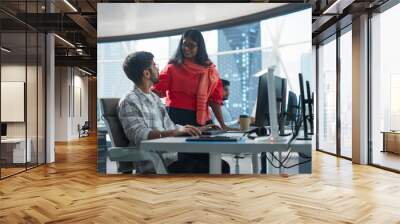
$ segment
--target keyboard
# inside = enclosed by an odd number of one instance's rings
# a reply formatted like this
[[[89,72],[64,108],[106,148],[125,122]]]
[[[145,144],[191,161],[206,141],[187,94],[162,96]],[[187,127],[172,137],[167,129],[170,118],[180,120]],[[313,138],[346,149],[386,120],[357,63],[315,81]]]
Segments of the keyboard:
[[[220,142],[237,142],[241,140],[243,138],[239,137],[221,136],[201,136],[197,137],[190,137],[186,139],[186,141],[191,142],[209,141]]]

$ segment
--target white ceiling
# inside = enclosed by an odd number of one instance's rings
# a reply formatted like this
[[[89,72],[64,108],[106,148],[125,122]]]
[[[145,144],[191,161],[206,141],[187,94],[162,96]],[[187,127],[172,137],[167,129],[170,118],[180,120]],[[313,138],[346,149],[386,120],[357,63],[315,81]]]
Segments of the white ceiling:
[[[208,24],[218,22],[249,15],[276,8],[285,5],[284,3],[193,3],[99,3],[97,7],[98,9],[97,23],[98,37],[111,37],[129,35],[134,35],[178,29]]]

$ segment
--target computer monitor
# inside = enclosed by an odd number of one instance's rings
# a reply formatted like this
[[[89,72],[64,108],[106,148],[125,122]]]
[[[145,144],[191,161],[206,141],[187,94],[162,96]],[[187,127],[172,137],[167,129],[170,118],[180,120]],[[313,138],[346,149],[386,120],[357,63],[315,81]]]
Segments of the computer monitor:
[[[286,112],[286,108],[287,88],[287,80],[283,78],[277,77],[275,77],[275,86],[277,102],[278,121],[279,129],[279,133],[281,136],[285,135],[285,128]]]
[[[300,138],[297,139],[310,140],[312,139],[308,135],[313,134],[308,132],[308,123],[310,123],[310,127],[314,128],[313,127],[313,118],[312,111],[313,97],[310,96],[310,90],[309,81],[307,85],[308,85],[307,90],[307,97],[306,99],[305,93],[303,79],[303,77],[301,73],[299,73],[300,94],[300,105],[301,117],[303,125],[303,129],[304,137]],[[308,107],[309,112],[307,113],[306,111]],[[307,108],[306,105],[308,106]]]
[[[1,135],[2,137],[6,137],[7,135],[7,124],[5,123],[1,123]]]
[[[299,108],[297,100],[297,96],[294,92],[290,91],[289,90],[288,96],[287,115],[287,119],[286,117],[287,123],[288,125],[292,125],[296,124],[297,119],[298,115],[298,110]]]
[[[255,123],[256,127],[264,127],[270,125],[269,110],[268,91],[268,73],[267,73],[260,76],[259,79],[258,92],[256,112]],[[275,83],[275,87],[278,117],[279,130],[280,134],[284,134],[285,121],[286,113],[286,100],[287,84],[287,80],[283,78],[278,77],[274,76]]]
[[[264,74],[259,77],[258,89],[257,104],[256,109],[255,126],[260,127],[264,127],[269,125],[269,114],[268,93],[268,84],[267,75],[268,73]]]
[[[308,134],[313,135],[314,133],[314,122],[313,109],[314,97],[314,93],[311,94],[310,83],[309,81],[306,81],[307,95],[307,99],[306,103],[308,106],[308,120],[310,124],[310,133]]]

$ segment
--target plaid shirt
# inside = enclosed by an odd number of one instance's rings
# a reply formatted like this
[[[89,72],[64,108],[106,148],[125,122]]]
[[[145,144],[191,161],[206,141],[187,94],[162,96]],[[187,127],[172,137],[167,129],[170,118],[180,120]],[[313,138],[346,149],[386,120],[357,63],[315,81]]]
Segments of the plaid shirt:
[[[120,100],[118,108],[118,116],[125,133],[130,142],[131,145],[139,145],[142,140],[146,140],[150,131],[155,130],[161,131],[178,129],[180,125],[175,125],[171,120],[166,110],[165,106],[157,95],[152,92],[145,94],[139,88],[135,86],[134,89],[129,92]]]

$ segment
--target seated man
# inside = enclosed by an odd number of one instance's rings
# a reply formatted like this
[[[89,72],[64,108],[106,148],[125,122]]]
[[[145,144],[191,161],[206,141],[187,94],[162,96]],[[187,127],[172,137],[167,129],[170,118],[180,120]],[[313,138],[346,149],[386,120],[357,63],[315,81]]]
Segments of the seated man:
[[[238,119],[234,119],[225,104],[224,103],[221,105],[221,109],[222,115],[226,124],[229,125],[233,125],[238,123]],[[223,101],[224,101],[228,100],[230,89],[229,91],[230,83],[228,80],[222,79],[221,78],[223,89]],[[212,121],[214,124],[218,124],[219,123],[214,114],[213,112],[212,115]]]
[[[124,71],[127,76],[134,84],[134,89],[130,91],[120,100],[118,108],[118,115],[125,133],[127,137],[132,145],[139,145],[142,140],[162,138],[165,137],[187,135],[197,136],[201,134],[201,130],[209,127],[198,128],[190,125],[183,126],[174,124],[171,120],[164,105],[159,97],[150,90],[153,85],[159,81],[159,74],[158,67],[153,60],[154,56],[150,53],[141,51],[128,55],[124,62],[123,67]]]

